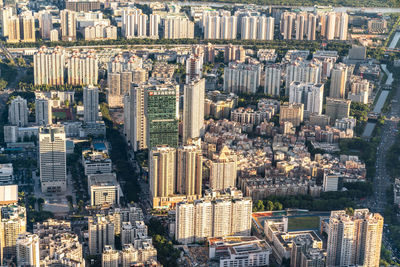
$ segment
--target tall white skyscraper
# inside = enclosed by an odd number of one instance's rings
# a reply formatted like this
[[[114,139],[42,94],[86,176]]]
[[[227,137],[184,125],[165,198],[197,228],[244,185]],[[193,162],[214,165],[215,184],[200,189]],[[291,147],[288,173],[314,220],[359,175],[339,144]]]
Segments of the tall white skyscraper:
[[[267,65],[265,71],[265,78],[264,93],[266,93],[273,96],[279,96],[280,94],[280,90],[282,77],[282,73],[281,66],[277,65]]]
[[[376,267],[380,266],[380,259],[382,239],[383,223],[383,217],[377,213],[370,213],[368,209],[354,209],[354,215],[348,215],[344,210],[338,211],[332,211],[330,216],[328,230],[327,253],[326,267],[355,265],[369,267]]]
[[[348,69],[346,65],[342,64],[336,64],[334,68],[331,71],[331,79],[330,92],[329,96],[333,98],[345,98],[347,81],[347,71]]]
[[[115,225],[113,219],[109,216],[100,215],[93,217],[89,217],[88,227],[89,239],[89,251],[90,255],[97,255],[103,252],[104,247],[108,245],[114,247],[115,245]]]
[[[318,25],[317,19],[317,15],[309,13],[308,15],[308,19],[306,27],[306,36],[307,40],[316,40],[316,32]]]
[[[284,12],[281,17],[281,34],[285,40],[293,39],[300,40],[315,40],[316,36],[317,24],[317,17],[314,13],[308,12],[301,12],[297,13],[291,12]]]
[[[85,54],[79,54],[78,52],[74,52],[70,59],[69,57],[68,65],[67,70],[68,68],[68,84],[75,85],[94,85],[98,84],[98,61],[95,54],[93,52],[89,52]]]
[[[176,192],[180,194],[192,196],[195,195],[201,195],[202,191],[202,167],[203,165],[201,149],[197,146],[193,145],[188,145],[177,148],[177,169]]]
[[[36,124],[40,126],[46,126],[50,124],[52,124],[52,101],[48,99],[36,99],[35,102],[35,110]]]
[[[283,12],[281,16],[280,30],[284,40],[288,40],[292,39],[293,33],[295,29],[295,27],[294,23],[296,18],[296,14],[291,12]]]
[[[1,33],[2,37],[8,37],[9,25],[9,21],[13,14],[12,7],[4,7],[0,9],[0,19]]]
[[[62,192],[66,191],[66,144],[64,127],[60,125],[52,125],[54,126],[43,127],[39,129],[39,155],[40,177],[42,192]]]
[[[136,151],[147,148],[147,134],[146,130],[147,126],[145,112],[145,105],[144,100],[145,88],[140,86],[138,87],[134,87],[132,86],[130,90],[128,95],[125,96],[124,101],[124,130],[127,142],[129,142],[134,151]]]
[[[9,112],[8,119],[10,124],[13,125],[21,127],[23,126],[27,126],[28,122],[28,108],[26,99],[24,99],[19,96],[17,97],[11,101],[11,103],[9,107]]]
[[[146,37],[147,35],[147,23],[148,17],[147,15],[142,13],[142,10],[138,9],[126,9],[122,11],[122,32],[124,36],[124,37],[129,38],[142,37]],[[154,25],[150,25],[153,26],[154,28]]]
[[[210,170],[210,188],[214,190],[222,190],[227,188],[236,186],[237,174],[237,155],[233,152],[226,146],[222,148],[222,149],[218,155],[214,155],[212,159],[208,163]]]
[[[168,198],[179,196],[179,197],[186,196],[192,199],[200,197],[202,192],[202,156],[201,149],[195,145],[188,145],[177,148],[163,146],[154,147],[150,152],[149,159],[149,177],[150,191],[153,198],[153,207],[160,207],[160,204],[168,205],[170,204],[165,204]]]
[[[65,57],[64,52],[61,47],[57,47],[52,50],[48,49],[45,47],[41,47],[38,52],[34,56],[34,81],[35,85],[60,85],[64,84],[64,79]]]
[[[32,15],[32,13],[28,11],[29,12],[24,12],[22,13],[18,16],[20,25],[20,41],[23,42],[35,42],[36,38],[35,31],[35,19]]]
[[[241,40],[273,40],[274,19],[271,17],[266,18],[265,16],[245,16],[241,18]]]
[[[17,256],[17,248],[16,244],[19,235],[26,232],[26,211],[25,207],[20,206],[13,204],[1,207],[0,235],[0,258],[1,262],[5,262],[11,260]]]
[[[324,84],[303,83],[299,82],[292,82],[290,86],[289,95],[289,103],[304,103],[304,117],[309,119],[310,114],[316,114],[321,115],[323,107],[323,100]]]
[[[254,16],[246,16],[242,18],[241,23],[241,39],[244,40],[255,40],[257,39],[258,23],[258,18]]]
[[[187,18],[175,17],[167,17],[164,21],[164,38],[167,39],[183,39],[187,38],[190,39],[194,38],[194,23],[188,19]]]
[[[261,69],[260,65],[247,64],[243,64],[234,62],[230,62],[228,66],[224,68],[224,91],[228,92],[239,93],[256,93],[260,85]]]
[[[212,218],[213,214],[213,205],[211,201],[209,200],[197,200],[199,201],[195,201],[196,209],[195,207],[194,222],[195,220],[194,229],[194,233],[195,241],[203,241],[207,238],[212,236],[213,234],[213,226],[210,222],[210,218]]]
[[[61,23],[61,32],[62,40],[67,41],[72,41],[76,40],[77,19],[77,13],[74,11],[69,10],[65,9],[60,11]]]
[[[344,13],[336,12],[327,12],[329,13],[324,13],[320,15],[321,27],[321,36],[328,40],[338,39],[341,40],[347,40],[348,30],[348,14],[343,12]]]
[[[336,26],[336,27],[340,28],[338,29],[338,33],[336,37],[338,37],[339,40],[347,40],[348,28],[348,23],[349,17],[347,13],[340,13],[339,20],[339,21]]]
[[[187,143],[186,142],[188,138],[197,138],[202,134],[202,130],[204,122],[204,111],[205,89],[205,79],[201,79],[192,81],[184,86],[184,93],[183,128],[183,143]]]
[[[205,18],[204,35],[204,39],[220,39],[221,35],[220,29],[221,31],[221,17],[219,16],[208,16]]]
[[[139,9],[124,9],[121,14],[122,26],[121,28],[123,36],[128,37],[135,37],[136,28],[137,24],[137,18],[140,13],[141,15],[141,10]]]
[[[137,32],[137,37],[147,37],[147,26],[148,16],[145,14],[140,14],[138,19]]]
[[[203,66],[203,54],[191,54],[189,58],[186,61],[186,84],[188,84],[191,80],[196,79],[200,79],[202,78]]]
[[[257,37],[258,40],[273,40],[274,38],[274,18],[272,17],[267,17],[263,16],[258,18]]]
[[[39,25],[41,38],[45,40],[49,40],[51,31],[53,28],[52,19],[52,15],[47,11],[40,11],[39,14]]]
[[[206,197],[193,202],[184,202],[178,203],[176,207],[175,238],[178,242],[185,244],[202,241],[210,237],[220,237],[232,235],[249,236],[251,227],[252,200],[249,198],[238,197],[233,200],[226,197],[217,197],[211,199]]]
[[[159,15],[157,14],[150,14],[149,23],[149,37],[152,38],[159,38],[159,28],[160,22],[161,20]]]
[[[221,25],[220,34],[221,34],[220,38],[222,39],[226,39],[230,40],[238,38],[237,37],[237,17],[235,16],[222,16],[221,19]]]
[[[325,20],[324,18],[325,23],[320,27],[323,27],[325,31],[325,35],[322,35],[328,40],[333,40],[335,37],[335,31],[336,19],[336,15],[334,12],[330,12],[325,15]]]
[[[99,119],[98,113],[99,105],[99,96],[98,87],[93,86],[89,86],[84,88],[83,93],[84,116],[84,120],[86,123],[91,122],[97,122]]]
[[[307,22],[307,13],[299,13],[301,14],[297,14],[295,22],[296,34],[296,40],[302,40],[304,39],[305,29]]]
[[[17,241],[16,240],[17,256],[17,266],[23,266],[40,267],[39,241],[39,237],[35,234],[25,233],[19,235]]]
[[[186,244],[194,243],[195,241],[195,237],[194,224],[193,224],[195,216],[195,207],[193,203],[182,203],[177,206],[176,213],[176,229],[175,234],[176,232],[175,238],[179,243]]]
[[[251,199],[247,198],[239,198],[232,202],[232,213],[231,232],[235,235],[242,236],[246,236],[250,235],[250,231],[249,226],[252,222],[251,216],[248,215],[253,213],[252,212],[252,203]]]
[[[150,192],[153,198],[156,197],[167,197],[173,195],[175,191],[176,163],[176,151],[174,148],[166,147],[158,147],[150,150],[149,161],[149,176]]]
[[[232,213],[232,202],[227,200],[217,199],[213,205],[213,215],[212,219],[213,229],[213,236],[215,237],[226,236],[231,235],[231,231]],[[238,219],[240,218],[234,218],[236,219],[234,220]]]
[[[322,64],[317,60],[312,62],[301,60],[299,60],[287,65],[286,70],[286,79],[285,83],[286,89],[286,95],[290,94],[289,93],[289,87],[292,81],[298,82],[311,83],[321,83]]]

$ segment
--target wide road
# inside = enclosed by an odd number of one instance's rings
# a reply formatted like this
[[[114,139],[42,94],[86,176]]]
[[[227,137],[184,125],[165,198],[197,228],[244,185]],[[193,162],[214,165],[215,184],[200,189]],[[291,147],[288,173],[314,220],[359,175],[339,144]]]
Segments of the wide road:
[[[377,150],[376,174],[374,181],[374,196],[373,200],[369,204],[371,211],[383,213],[387,202],[386,196],[386,192],[392,182],[386,170],[386,156],[389,149],[393,144],[395,140],[396,136],[397,120],[386,119],[382,131],[381,142]]]
[[[377,150],[376,174],[374,181],[374,197],[375,203],[370,203],[370,208],[377,212],[383,212],[387,203],[386,194],[387,189],[389,188],[392,182],[390,177],[386,170],[386,156],[389,149],[395,141],[397,134],[397,125],[399,120],[398,118],[400,115],[400,86],[396,85],[396,93],[392,101],[391,108],[390,112],[386,116],[387,118],[382,128],[381,142]]]
[[[390,113],[385,114],[387,118],[382,128],[381,138],[381,142],[377,150],[376,173],[373,183],[374,187],[374,196],[367,201],[366,205],[371,211],[383,214],[387,205],[388,200],[386,194],[392,183],[391,178],[387,172],[386,167],[386,156],[389,149],[394,143],[398,133],[397,126],[399,122],[400,110],[400,86],[396,85],[398,87],[393,88],[396,92],[392,102]],[[383,235],[383,243],[387,249],[389,249],[397,262],[400,262],[400,261],[396,253],[394,252],[389,240],[390,233],[385,228]]]

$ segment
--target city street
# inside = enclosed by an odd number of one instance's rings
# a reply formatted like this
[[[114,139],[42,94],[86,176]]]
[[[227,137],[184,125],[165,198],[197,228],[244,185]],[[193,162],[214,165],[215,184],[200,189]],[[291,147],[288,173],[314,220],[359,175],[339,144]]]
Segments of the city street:
[[[386,156],[388,151],[395,141],[398,131],[397,126],[399,122],[400,110],[400,88],[396,88],[396,93],[392,101],[391,110],[387,115],[386,113],[387,118],[382,128],[381,142],[377,149],[376,166],[376,174],[373,183],[374,191],[374,195],[372,199],[368,200],[367,207],[374,212],[384,213],[388,200],[386,194],[392,182],[391,178],[386,170]],[[393,257],[398,254],[393,250],[389,241],[390,232],[386,228],[383,233],[383,245],[392,252]],[[399,258],[395,256],[395,260],[399,263]]]

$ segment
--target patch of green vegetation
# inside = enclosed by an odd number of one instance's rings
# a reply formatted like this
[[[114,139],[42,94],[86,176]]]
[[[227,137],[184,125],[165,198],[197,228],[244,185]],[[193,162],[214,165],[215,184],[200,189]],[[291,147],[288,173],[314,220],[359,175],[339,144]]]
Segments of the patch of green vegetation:
[[[352,102],[351,104],[350,111],[350,115],[356,118],[358,122],[359,121],[367,121],[368,113],[370,110],[369,105],[367,104],[360,103],[356,102]]]
[[[289,100],[287,96],[275,97],[267,94],[261,93],[263,92],[259,92],[255,94],[249,94],[243,93],[238,95],[238,107],[246,107],[250,105],[256,106],[259,100],[265,98],[274,99],[280,101],[281,103],[286,102]]]
[[[378,144],[380,139],[375,137],[369,141],[356,137],[358,138],[345,139],[341,139],[339,143],[340,150],[340,154],[351,155],[357,155],[366,164],[367,174],[367,178],[372,179],[375,175],[376,152]],[[378,122],[375,131],[380,131]],[[376,133],[377,137],[379,133]]]
[[[157,259],[163,266],[170,267],[178,266],[178,260],[180,256],[180,251],[174,248],[172,242],[168,240],[168,233],[167,229],[163,226],[159,220],[155,218],[151,218],[148,224],[148,230],[149,234],[153,239],[153,244],[157,251]]]
[[[54,111],[52,115],[53,115],[53,118],[62,119],[60,120],[65,120],[66,118],[67,117],[65,112],[59,111]]]
[[[27,225],[29,230],[33,229],[33,225],[38,222],[42,222],[50,218],[54,218],[54,214],[48,211],[43,211],[42,208],[44,201],[42,198],[38,198],[38,199],[31,195],[26,195],[25,192],[19,192],[19,202],[18,204],[25,207],[26,209],[27,221]],[[37,202],[39,208],[39,212],[35,208]]]
[[[17,75],[17,66],[12,62],[7,61],[9,60],[3,59],[5,60],[1,61],[0,62],[1,79],[2,79],[8,83],[10,83],[14,81]]]
[[[288,218],[288,230],[292,231],[297,230],[315,229],[319,228],[319,217],[315,216],[308,216],[304,217],[292,217]]]
[[[263,201],[259,200],[253,204],[253,212],[262,211],[266,211],[279,210],[291,208],[307,209],[313,211],[324,211],[339,210],[350,207],[354,208],[356,206],[354,201],[358,199],[367,197],[373,195],[372,184],[369,182],[357,182],[353,183],[345,183],[344,186],[349,190],[341,192],[322,192],[319,198],[315,198],[309,195],[285,196],[272,196],[265,199]]]
[[[83,86],[81,85],[72,85],[68,84],[60,85],[35,85],[31,83],[21,82],[19,82],[18,86],[19,90],[24,91],[32,91],[30,92],[39,91],[46,91],[46,92],[54,90],[55,91],[66,91],[83,92]]]

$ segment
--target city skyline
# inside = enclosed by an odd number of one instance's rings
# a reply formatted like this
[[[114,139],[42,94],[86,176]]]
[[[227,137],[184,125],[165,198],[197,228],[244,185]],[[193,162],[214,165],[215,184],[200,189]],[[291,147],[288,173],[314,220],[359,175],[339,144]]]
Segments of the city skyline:
[[[396,266],[400,263],[400,181],[400,146],[398,129],[400,118],[400,84],[397,76],[400,66],[400,11],[398,3],[379,0],[374,2],[341,0],[333,6],[325,0],[312,3],[295,0],[284,3],[268,0],[245,2],[128,2],[113,0],[18,1],[0,1],[0,111],[2,115],[0,137],[0,260],[2,265],[28,266],[91,266],[114,267],[145,266],[289,266],[293,267]]]

